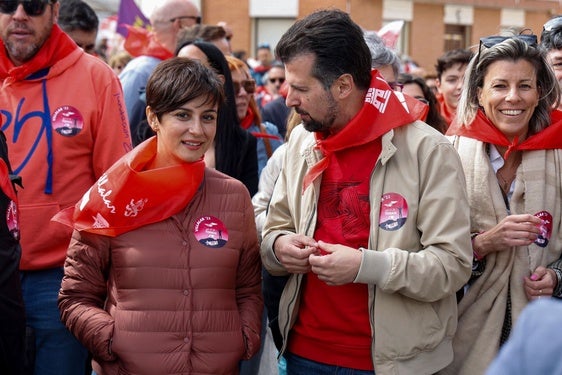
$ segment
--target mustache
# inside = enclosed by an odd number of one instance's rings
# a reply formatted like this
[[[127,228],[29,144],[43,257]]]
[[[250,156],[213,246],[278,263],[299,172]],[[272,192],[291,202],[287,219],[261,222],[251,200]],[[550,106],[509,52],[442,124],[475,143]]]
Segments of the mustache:
[[[309,115],[309,113],[299,108],[296,107],[294,108],[296,113],[300,115]]]
[[[20,22],[15,22],[10,24],[7,30],[9,32],[13,32],[16,30],[20,32],[22,31],[31,33],[33,30],[30,28],[28,24]]]

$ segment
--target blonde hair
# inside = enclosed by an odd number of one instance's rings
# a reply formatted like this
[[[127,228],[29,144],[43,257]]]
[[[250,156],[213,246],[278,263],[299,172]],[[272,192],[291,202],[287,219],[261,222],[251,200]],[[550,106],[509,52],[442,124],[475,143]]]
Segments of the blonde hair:
[[[125,51],[121,51],[116,53],[111,56],[108,62],[111,68],[115,68],[120,65],[121,65],[123,69],[132,59],[132,57],[129,53]]]

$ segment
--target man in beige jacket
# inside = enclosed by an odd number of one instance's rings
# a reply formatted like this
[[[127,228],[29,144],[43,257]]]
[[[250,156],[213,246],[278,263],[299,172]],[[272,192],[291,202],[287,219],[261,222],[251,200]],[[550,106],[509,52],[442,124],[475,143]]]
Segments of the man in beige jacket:
[[[275,187],[263,233],[262,259],[267,270],[275,275],[291,275],[280,302],[279,323],[284,340],[282,354],[286,357],[288,374],[333,373],[336,368],[348,368],[359,374],[433,374],[452,361],[452,338],[456,330],[457,316],[455,293],[470,277],[472,258],[469,230],[469,211],[462,168],[457,154],[448,140],[418,119],[424,110],[408,102],[409,112],[402,104],[403,97],[396,94],[377,72],[370,69],[371,57],[361,29],[345,12],[325,9],[296,22],[283,36],[276,47],[276,53],[286,66],[286,79],[289,85],[287,104],[300,114],[303,124],[294,130],[288,145],[283,169]]]

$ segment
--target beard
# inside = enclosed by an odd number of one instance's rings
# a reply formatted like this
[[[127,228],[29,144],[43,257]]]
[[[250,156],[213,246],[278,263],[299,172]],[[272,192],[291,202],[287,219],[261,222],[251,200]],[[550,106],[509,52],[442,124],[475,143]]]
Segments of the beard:
[[[13,29],[30,29],[23,25],[14,24],[7,30],[7,37],[4,38],[4,43],[9,56],[12,62],[22,64],[32,59],[36,55],[50,35],[52,30],[53,24],[49,21],[44,28],[40,30],[32,30],[32,34],[30,34],[31,41],[23,41],[16,38],[10,38],[10,34]]]
[[[37,43],[23,43],[18,41],[14,42],[9,40],[6,43],[6,48],[10,57],[13,62],[17,62],[24,63],[30,60],[39,51],[40,47]]]
[[[298,114],[308,116],[308,119],[302,119],[303,125],[306,130],[310,132],[329,132],[333,125],[337,116],[338,112],[337,102],[332,95],[326,96],[327,100],[326,109],[326,114],[322,120],[317,120],[313,118],[309,113],[298,108],[295,108],[295,110]]]

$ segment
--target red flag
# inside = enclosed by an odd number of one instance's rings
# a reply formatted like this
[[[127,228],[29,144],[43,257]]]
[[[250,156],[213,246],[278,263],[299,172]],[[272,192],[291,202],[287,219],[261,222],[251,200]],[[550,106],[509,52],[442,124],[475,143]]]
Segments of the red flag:
[[[152,56],[160,59],[165,60],[174,56],[174,54],[153,38],[152,33],[143,28],[127,26],[128,34],[124,44],[124,48],[131,56],[135,57],[143,55]]]

